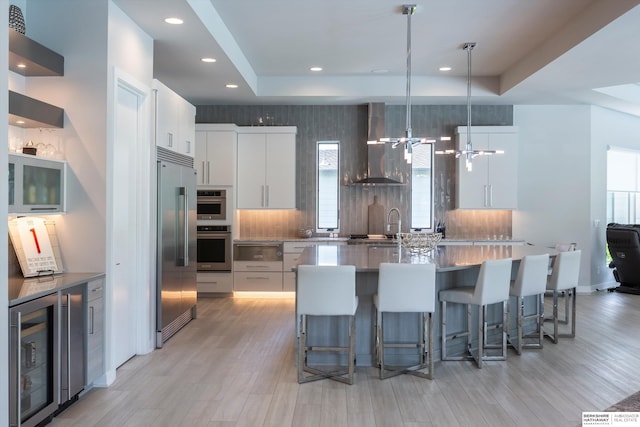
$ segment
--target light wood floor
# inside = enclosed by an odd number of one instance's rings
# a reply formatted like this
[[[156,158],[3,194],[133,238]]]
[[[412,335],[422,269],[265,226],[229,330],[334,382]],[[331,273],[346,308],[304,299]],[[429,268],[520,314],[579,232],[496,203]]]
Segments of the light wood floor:
[[[600,411],[640,389],[640,295],[600,292],[594,295],[578,295],[577,339],[563,339],[557,346],[546,340],[543,350],[529,350],[519,357],[511,349],[507,362],[488,362],[481,371],[469,362],[437,362],[435,379],[431,381],[405,375],[380,382],[376,368],[357,368],[355,385],[350,386],[328,380],[298,385],[294,363],[294,302],[290,299],[261,299],[203,298],[198,301],[198,317],[165,344],[164,348],[145,356],[137,356],[118,369],[116,382],[108,389],[93,389],[53,420],[52,426],[433,426],[580,426],[582,411]]]

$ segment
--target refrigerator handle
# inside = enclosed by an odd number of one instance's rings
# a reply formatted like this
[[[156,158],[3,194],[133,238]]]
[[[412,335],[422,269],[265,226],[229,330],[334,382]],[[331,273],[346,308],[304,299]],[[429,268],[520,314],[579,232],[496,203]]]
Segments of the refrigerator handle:
[[[188,246],[189,231],[188,206],[188,193],[186,187],[179,187],[179,195],[183,197],[183,207],[182,205],[183,213],[183,241],[182,254],[183,258],[182,260],[178,259],[178,266],[188,266],[189,259]]]

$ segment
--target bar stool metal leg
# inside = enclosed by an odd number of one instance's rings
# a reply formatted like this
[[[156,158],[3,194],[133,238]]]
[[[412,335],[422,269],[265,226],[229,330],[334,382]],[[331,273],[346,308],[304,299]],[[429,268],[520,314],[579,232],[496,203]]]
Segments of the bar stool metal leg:
[[[376,327],[377,334],[376,341],[376,348],[377,358],[380,369],[380,379],[385,379],[402,374],[409,374],[424,378],[433,379],[433,320],[432,313],[424,313],[420,313],[420,331],[421,341],[416,344],[385,344],[383,322]],[[419,351],[419,361],[417,365],[405,367],[389,366],[385,364],[385,348],[412,348],[417,347]],[[425,368],[427,368],[426,374],[420,371]],[[385,313],[381,313],[382,318]]]

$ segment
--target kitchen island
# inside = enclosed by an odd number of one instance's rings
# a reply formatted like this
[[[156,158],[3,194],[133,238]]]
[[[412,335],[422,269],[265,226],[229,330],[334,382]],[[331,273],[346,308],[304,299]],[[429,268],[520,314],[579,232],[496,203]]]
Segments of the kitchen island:
[[[373,244],[351,245],[327,245],[320,244],[306,247],[298,261],[298,265],[354,265],[356,269],[356,291],[359,301],[356,317],[356,363],[360,366],[371,366],[373,362],[375,333],[373,326],[375,311],[373,304],[373,296],[377,291],[378,273],[379,265],[384,262],[399,263],[436,263],[436,291],[462,285],[474,285],[477,277],[480,266],[483,260],[513,258],[512,277],[515,278],[520,261],[524,256],[548,253],[553,257],[556,253],[555,249],[526,245],[470,245],[438,246],[427,254],[415,255],[397,245],[377,245]],[[326,345],[336,339],[340,331],[345,331],[341,324],[345,320],[338,318],[316,317],[308,323],[308,345]],[[412,342],[417,341],[419,334],[419,316],[415,314],[394,314],[388,314],[390,320],[395,323],[390,340]],[[466,312],[462,306],[452,305],[449,309],[447,328],[452,333],[463,330],[466,326]],[[434,327],[434,360],[440,360],[440,308],[438,303],[433,317]],[[311,364],[329,364],[344,363],[336,355],[325,353],[310,353],[309,358]],[[489,307],[489,317],[500,318],[499,308]],[[407,352],[399,352],[398,356],[403,360]],[[534,301],[528,301],[528,309],[533,307]],[[464,350],[463,343],[459,348],[454,350]]]

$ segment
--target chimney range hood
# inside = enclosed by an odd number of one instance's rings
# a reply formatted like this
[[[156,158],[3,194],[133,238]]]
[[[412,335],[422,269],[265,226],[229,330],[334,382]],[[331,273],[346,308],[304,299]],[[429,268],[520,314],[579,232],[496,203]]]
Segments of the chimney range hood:
[[[394,178],[400,177],[401,179],[403,174],[393,169],[394,159],[394,155],[398,158],[396,163],[404,169],[407,164],[403,161],[402,150],[395,150],[388,144],[367,144],[367,177],[363,179],[353,182],[353,185],[406,185],[406,183]],[[385,103],[368,103],[368,141],[377,141],[384,137],[385,129],[384,119],[385,107]]]

